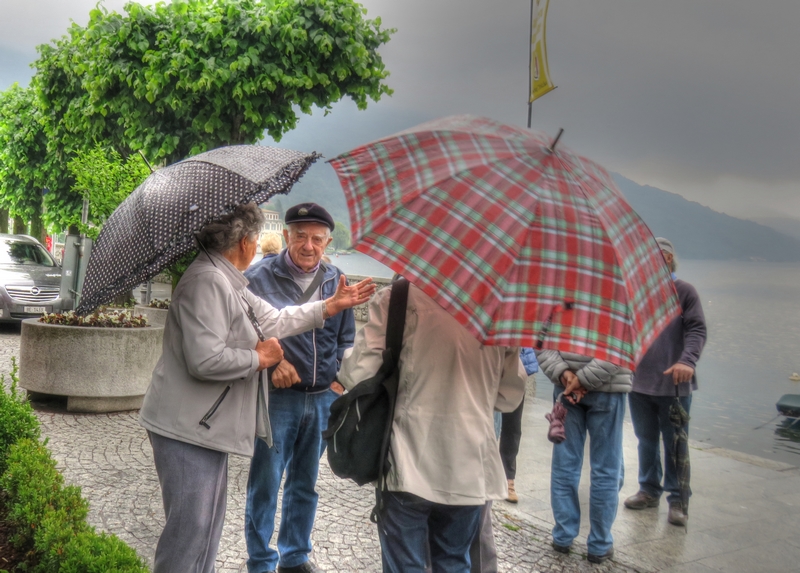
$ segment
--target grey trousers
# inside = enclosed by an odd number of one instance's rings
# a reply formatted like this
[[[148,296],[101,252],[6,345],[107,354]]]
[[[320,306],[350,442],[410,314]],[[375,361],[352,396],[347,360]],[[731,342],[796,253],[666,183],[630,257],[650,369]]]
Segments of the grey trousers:
[[[148,432],[154,455],[155,464],[162,492],[166,523],[157,545],[152,573],[214,573],[216,558],[221,537],[226,508],[228,454],[190,444]]]

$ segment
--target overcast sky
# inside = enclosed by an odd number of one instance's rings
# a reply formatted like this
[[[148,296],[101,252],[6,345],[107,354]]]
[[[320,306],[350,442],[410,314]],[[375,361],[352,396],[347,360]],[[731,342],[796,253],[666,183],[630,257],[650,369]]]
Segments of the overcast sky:
[[[669,2],[634,0],[551,0],[547,28],[550,71],[558,88],[533,104],[533,127],[552,133],[566,129],[562,143],[635,181],[677,193],[721,211],[740,217],[791,216],[800,219],[800,44],[796,32],[800,19],[800,0],[673,0]],[[361,113],[345,102],[324,119],[321,114],[301,120],[298,130],[282,142],[331,154],[439,115],[474,113],[521,125],[526,121],[529,0],[363,0],[370,17],[381,16],[385,25],[399,30],[383,51],[395,94]],[[35,46],[63,34],[71,19],[84,24],[96,0],[0,0],[0,90],[17,80],[25,84],[31,73],[27,66],[35,57]],[[124,1],[106,0],[107,8],[120,9]]]

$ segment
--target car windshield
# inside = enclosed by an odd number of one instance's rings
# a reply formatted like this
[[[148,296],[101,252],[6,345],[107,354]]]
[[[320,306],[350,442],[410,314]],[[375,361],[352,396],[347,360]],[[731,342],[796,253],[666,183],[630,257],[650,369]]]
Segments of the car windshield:
[[[2,240],[0,243],[0,265],[40,265],[50,267],[57,266],[53,260],[42,246],[34,243],[10,240]]]

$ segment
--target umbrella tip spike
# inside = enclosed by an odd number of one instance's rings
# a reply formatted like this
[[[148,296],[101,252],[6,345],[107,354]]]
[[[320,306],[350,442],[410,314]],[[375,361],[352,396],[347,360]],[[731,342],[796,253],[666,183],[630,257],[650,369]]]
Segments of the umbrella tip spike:
[[[549,152],[552,153],[554,152],[559,140],[564,132],[564,128],[560,128],[560,129],[557,135],[548,149]]]

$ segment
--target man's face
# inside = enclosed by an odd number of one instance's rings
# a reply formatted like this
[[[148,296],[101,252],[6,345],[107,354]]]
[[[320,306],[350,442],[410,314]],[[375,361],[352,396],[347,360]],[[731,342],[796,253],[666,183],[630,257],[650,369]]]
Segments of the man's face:
[[[672,268],[672,264],[674,259],[674,255],[664,250],[660,251],[662,252],[663,257],[667,264],[670,269]]]
[[[299,223],[292,225],[291,229],[284,230],[284,235],[289,253],[293,262],[305,271],[310,271],[319,264],[326,248],[332,240],[328,227],[318,223]]]

